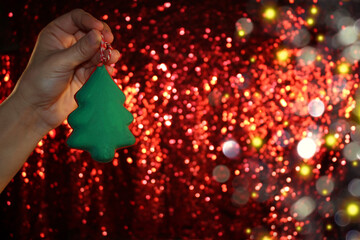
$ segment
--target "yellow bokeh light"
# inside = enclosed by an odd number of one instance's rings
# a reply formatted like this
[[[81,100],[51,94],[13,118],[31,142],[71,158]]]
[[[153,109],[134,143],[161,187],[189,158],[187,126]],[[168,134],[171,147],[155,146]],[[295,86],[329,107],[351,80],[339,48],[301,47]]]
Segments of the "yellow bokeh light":
[[[204,88],[206,91],[210,91],[211,89],[209,84],[207,83],[205,83]]]
[[[328,134],[325,138],[325,142],[327,146],[332,147],[337,143],[337,138],[332,134]]]
[[[297,226],[296,229],[296,231],[300,232],[302,229],[302,227],[301,226]]]
[[[355,168],[356,167],[358,166],[358,161],[353,161],[352,164]]]
[[[358,203],[354,202],[350,203],[349,203],[346,208],[346,211],[349,216],[353,217],[359,215],[360,210],[359,205]]]
[[[331,229],[332,231],[332,227],[333,228],[331,224],[327,224],[326,227],[326,229],[330,231]]]
[[[316,6],[313,6],[313,8],[312,6],[310,10],[311,14],[313,14],[314,15],[318,13],[318,10]]]
[[[303,164],[300,168],[300,172],[299,170],[300,175],[305,176],[305,177],[310,175],[312,171],[311,167],[305,164]]]
[[[259,137],[254,137],[252,140],[251,144],[256,148],[260,148],[262,146],[263,142],[261,138]]]
[[[245,36],[245,31],[244,30],[240,30],[239,32],[238,30],[238,35],[241,37]]]
[[[280,103],[283,107],[287,107],[287,103],[285,99],[282,98],[280,101]]]
[[[320,42],[323,42],[325,38],[322,34],[320,34],[317,36],[317,40]]]
[[[129,157],[128,156],[127,161],[130,165],[131,164],[133,163],[133,160]]]
[[[264,14],[263,13],[264,18],[271,20],[273,20],[276,16],[276,10],[274,8],[270,7],[269,7],[265,9]]]
[[[350,70],[350,68],[348,64],[346,63],[342,63],[337,67],[340,74],[345,74],[349,72]]]
[[[251,234],[251,229],[250,228],[246,228],[245,232],[248,234]]]
[[[277,54],[277,59],[280,61],[286,61],[288,59],[289,55],[288,51],[285,49],[278,51]]]
[[[210,81],[211,84],[214,85],[217,83],[218,78],[215,76],[213,76]],[[190,91],[189,92],[190,94]]]
[[[307,21],[308,25],[313,25],[315,22],[313,18],[308,18]]]
[[[261,239],[264,240],[270,240],[272,239],[268,236],[265,236]]]

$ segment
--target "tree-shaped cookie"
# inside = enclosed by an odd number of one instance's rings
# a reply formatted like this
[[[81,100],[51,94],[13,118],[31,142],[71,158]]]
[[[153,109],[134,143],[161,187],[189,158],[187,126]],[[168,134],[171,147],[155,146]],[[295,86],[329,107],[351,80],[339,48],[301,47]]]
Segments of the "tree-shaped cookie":
[[[76,94],[75,97],[78,107],[68,116],[68,122],[73,129],[67,141],[68,146],[72,148],[81,149],[90,152],[92,158],[100,162],[108,162],[112,160],[117,148],[126,147],[135,143],[135,138],[130,131],[128,126],[133,120],[133,116],[123,105],[126,99],[124,94],[110,76],[104,65],[96,68],[96,69],[87,81]]]

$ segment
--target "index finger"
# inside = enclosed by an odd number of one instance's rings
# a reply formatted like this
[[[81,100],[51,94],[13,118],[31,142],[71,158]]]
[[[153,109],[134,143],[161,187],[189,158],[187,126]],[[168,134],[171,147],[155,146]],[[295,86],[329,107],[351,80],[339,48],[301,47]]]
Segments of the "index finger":
[[[85,32],[87,32],[93,29],[96,29],[100,31],[103,30],[104,27],[102,23],[94,17],[88,13],[81,9],[75,9],[68,13],[61,16],[53,21],[54,24],[59,28],[65,32],[69,34],[74,34],[78,31],[81,30]]]

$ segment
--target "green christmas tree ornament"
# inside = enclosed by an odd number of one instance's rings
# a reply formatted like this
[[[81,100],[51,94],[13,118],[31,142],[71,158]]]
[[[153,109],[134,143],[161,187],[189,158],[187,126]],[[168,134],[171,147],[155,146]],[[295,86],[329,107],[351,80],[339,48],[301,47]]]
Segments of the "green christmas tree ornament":
[[[114,158],[115,150],[119,148],[135,144],[135,138],[129,130],[128,125],[132,123],[133,119],[132,115],[123,105],[126,99],[124,94],[110,76],[104,65],[102,65],[95,70],[88,80],[76,94],[75,96],[78,106],[68,117],[68,122],[73,129],[67,141],[69,147],[88,151],[95,160],[101,162],[109,162]]]
[[[69,147],[88,151],[93,159],[100,162],[108,162],[113,159],[116,149],[132,145],[135,143],[135,138],[128,127],[134,119],[132,115],[123,105],[126,99],[124,94],[110,76],[104,65],[97,67],[88,80],[76,94],[75,97],[78,107],[68,117],[68,122],[73,129],[67,141]]]

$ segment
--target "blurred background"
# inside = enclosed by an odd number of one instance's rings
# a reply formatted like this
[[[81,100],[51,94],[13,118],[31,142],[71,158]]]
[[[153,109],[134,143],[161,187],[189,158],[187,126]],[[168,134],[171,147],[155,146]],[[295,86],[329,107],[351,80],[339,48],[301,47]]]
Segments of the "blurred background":
[[[73,0],[55,1],[26,0],[20,1],[2,1],[0,9],[0,55],[1,59],[0,80],[0,103],[9,95],[25,67],[40,31],[55,18],[75,8],[81,8],[109,24],[115,37],[113,45],[123,55],[117,64],[113,78],[126,95],[125,107],[132,113],[135,119],[130,129],[138,141],[134,146],[118,150],[113,161],[107,164],[96,163],[87,152],[70,149],[65,143],[70,128],[66,121],[43,138],[20,171],[0,196],[0,239],[253,239],[260,240],[281,239],[360,240],[360,134],[358,97],[360,48],[360,1],[307,0],[195,1],[176,0],[90,1]]]

